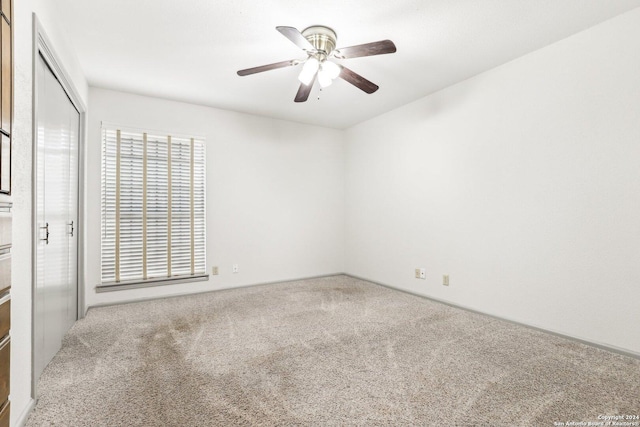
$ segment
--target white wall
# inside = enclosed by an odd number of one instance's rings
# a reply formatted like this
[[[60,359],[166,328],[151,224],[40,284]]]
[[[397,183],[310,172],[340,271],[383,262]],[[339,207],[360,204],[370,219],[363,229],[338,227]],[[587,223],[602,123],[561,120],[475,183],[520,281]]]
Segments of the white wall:
[[[31,384],[31,237],[32,109],[32,12],[36,13],[62,63],[84,103],[88,100],[88,87],[72,48],[61,29],[56,26],[56,5],[49,0],[14,0],[14,108],[12,171],[13,231],[12,265],[11,374],[11,426],[15,424],[30,404]]]
[[[128,300],[218,289],[259,283],[343,272],[344,246],[344,132],[205,107],[100,89],[90,88],[89,141],[87,153],[87,202],[88,220],[86,230],[88,234],[86,292],[88,306]],[[207,267],[219,266],[220,275],[210,277],[209,281],[96,294],[94,287],[100,283],[100,205],[101,121],[137,128],[200,135],[206,137],[207,179]],[[232,275],[231,268],[234,263],[239,264],[240,272]]]
[[[546,329],[640,353],[640,65],[640,8],[348,130],[346,154],[346,269],[348,273]],[[415,267],[427,268],[427,280],[413,279]],[[442,274],[451,274],[451,286],[442,286]]]

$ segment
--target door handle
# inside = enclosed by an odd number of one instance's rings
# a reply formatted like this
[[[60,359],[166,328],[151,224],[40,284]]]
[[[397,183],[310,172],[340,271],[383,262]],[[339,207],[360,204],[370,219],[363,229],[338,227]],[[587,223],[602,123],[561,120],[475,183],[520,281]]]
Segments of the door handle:
[[[70,227],[70,232],[69,234],[72,238],[74,235],[74,221],[72,221],[68,224]]]
[[[40,227],[40,229],[42,229],[46,230],[45,237],[46,238],[42,238],[39,240],[45,241],[48,246],[49,242],[49,226],[48,221],[44,227]]]

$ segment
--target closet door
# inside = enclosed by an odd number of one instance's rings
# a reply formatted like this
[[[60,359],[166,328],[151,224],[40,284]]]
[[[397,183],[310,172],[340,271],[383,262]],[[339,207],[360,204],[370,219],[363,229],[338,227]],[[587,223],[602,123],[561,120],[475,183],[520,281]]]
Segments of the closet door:
[[[45,196],[47,189],[44,172],[45,156],[45,142],[50,136],[50,130],[53,120],[50,112],[54,109],[49,105],[55,101],[47,97],[46,78],[48,69],[41,57],[37,65],[37,98],[38,106],[37,117],[38,125],[37,129],[36,162],[36,216],[34,220],[36,224],[36,241],[34,242],[36,254],[35,272],[36,280],[35,302],[34,307],[34,376],[38,379],[46,365],[45,358],[45,323],[46,313],[45,302],[47,295],[45,284],[46,275],[45,271],[46,251],[49,235],[50,237],[49,225],[45,217]]]
[[[36,218],[39,235],[36,244],[36,282],[35,345],[34,374],[37,379],[46,366],[61,347],[62,339],[77,317],[77,224],[79,115],[60,84],[43,59],[40,56],[37,70],[38,80],[37,118],[38,122],[36,197]]]
[[[68,215],[69,147],[68,116],[65,100],[66,96],[62,88],[48,68],[45,75],[46,105],[52,110],[48,112],[49,122],[45,129],[44,152],[44,169],[45,187],[44,202],[45,220],[48,225],[49,236],[48,243],[45,242],[44,282],[45,312],[45,350],[49,361],[60,349],[66,321],[67,306],[66,297],[68,286],[68,240],[66,236],[66,224]]]
[[[77,321],[78,293],[78,214],[79,178],[79,148],[80,122],[80,115],[68,99],[69,132],[68,175],[67,207],[66,234],[68,251],[67,276],[67,293],[66,298],[67,309],[66,324],[64,328],[65,332]]]

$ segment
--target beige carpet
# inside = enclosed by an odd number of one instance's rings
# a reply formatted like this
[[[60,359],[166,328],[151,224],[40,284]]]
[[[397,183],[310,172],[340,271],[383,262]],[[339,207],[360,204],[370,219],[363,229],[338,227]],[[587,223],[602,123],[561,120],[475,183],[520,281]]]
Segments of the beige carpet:
[[[640,414],[640,360],[630,358],[344,276],[338,276],[93,309],[70,330],[59,353],[42,374],[39,390],[39,400],[27,426],[159,426],[324,425],[517,426],[553,426],[555,422],[597,421],[599,415]]]

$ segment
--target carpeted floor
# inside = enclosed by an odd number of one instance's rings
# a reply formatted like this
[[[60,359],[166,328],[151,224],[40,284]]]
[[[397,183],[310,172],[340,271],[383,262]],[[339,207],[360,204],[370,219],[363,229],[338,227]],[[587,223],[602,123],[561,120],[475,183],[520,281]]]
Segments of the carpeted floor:
[[[598,415],[640,414],[640,360],[620,355],[343,276],[337,276],[93,309],[69,331],[61,350],[41,376],[38,403],[26,426],[221,426],[244,425],[305,425],[552,426],[556,423],[598,421]]]

